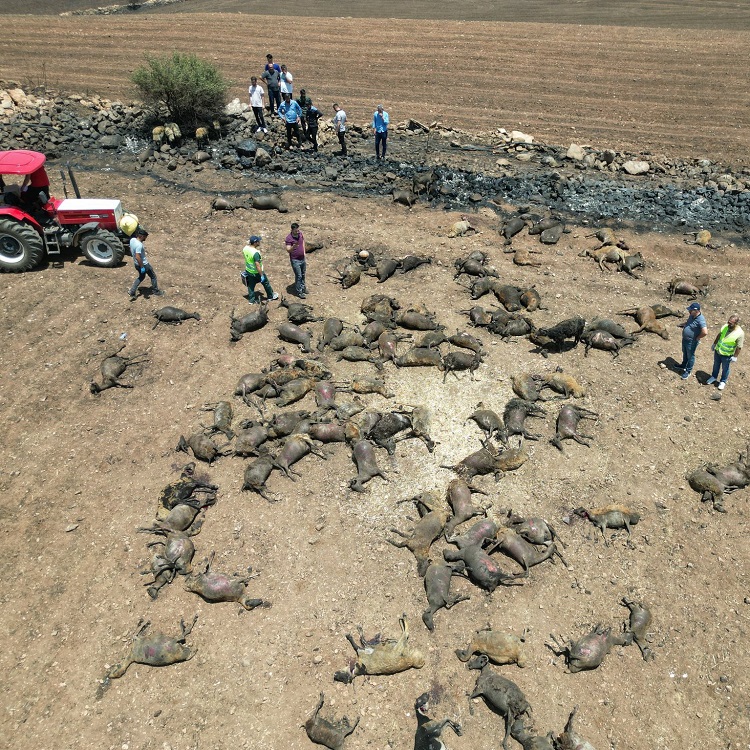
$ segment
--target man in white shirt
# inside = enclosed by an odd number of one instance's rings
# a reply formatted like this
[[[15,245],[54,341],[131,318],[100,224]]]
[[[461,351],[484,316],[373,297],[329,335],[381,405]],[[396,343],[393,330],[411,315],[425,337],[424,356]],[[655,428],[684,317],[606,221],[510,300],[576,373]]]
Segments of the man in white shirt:
[[[285,93],[292,94],[293,92],[293,76],[287,69],[286,65],[281,65],[280,87],[282,98]]]
[[[261,85],[257,84],[257,77],[251,76],[251,84],[249,88],[249,102],[255,117],[257,126],[257,130],[268,133],[263,113],[265,93]]]
[[[347,149],[345,140],[346,124],[347,119],[345,111],[336,103],[334,103],[333,107],[335,114],[333,120],[334,129],[337,134],[338,139],[341,146],[341,150],[340,154],[343,156],[347,156]]]

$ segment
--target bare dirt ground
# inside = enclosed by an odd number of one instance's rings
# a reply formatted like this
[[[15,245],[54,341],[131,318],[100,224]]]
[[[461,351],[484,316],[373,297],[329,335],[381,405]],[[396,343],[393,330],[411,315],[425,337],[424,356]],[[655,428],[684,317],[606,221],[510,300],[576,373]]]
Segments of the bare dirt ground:
[[[352,750],[412,746],[415,698],[429,688],[438,699],[434,715],[459,718],[465,734],[445,739],[451,750],[500,746],[503,721],[478,703],[470,716],[466,696],[476,677],[453,654],[481,626],[528,634],[529,666],[497,668],[527,693],[538,732],[560,731],[572,707],[580,704],[578,728],[598,750],[747,748],[750,731],[748,628],[747,490],[729,497],[725,516],[701,504],[683,476],[706,461],[729,462],[748,443],[748,378],[742,357],[720,402],[708,398],[714,390],[659,366],[680,354],[677,318],[669,342],[648,333],[614,360],[606,353],[577,348],[543,360],[525,338],[505,343],[477,329],[489,352],[474,381],[433,371],[384,369],[394,400],[365,396],[369,408],[386,409],[393,403],[427,404],[433,412],[434,455],[416,441],[400,442],[394,463],[377,451],[391,481],[373,480],[362,496],[346,489],[354,471],[347,448],[330,448],[328,461],[306,457],[297,483],[273,473],[268,487],[281,498],[274,504],[240,490],[245,460],[227,456],[205,471],[222,489],[196,542],[198,561],[215,549],[218,570],[260,570],[249,591],[274,603],[272,608],[239,614],[236,604],[206,604],[175,581],[152,603],[139,573],[151,559],[138,528],[151,523],[160,491],[189,459],[173,450],[179,437],[211,419],[199,406],[230,397],[238,377],[266,366],[280,347],[275,328],[287,317],[273,304],[269,326],[230,345],[229,312],[248,310],[239,281],[242,243],[252,231],[264,235],[266,270],[276,290],[287,293],[292,277],[282,245],[292,219],[326,247],[308,258],[309,300],[318,314],[360,323],[359,305],[368,294],[383,293],[431,308],[450,332],[467,327],[468,292],[453,281],[453,259],[473,249],[485,250],[507,284],[536,284],[549,308],[532,314],[540,326],[577,314],[610,316],[637,303],[667,302],[665,284],[673,275],[711,274],[711,292],[703,302],[712,337],[731,311],[745,312],[748,296],[746,248],[708,250],[684,245],[681,236],[624,234],[649,262],[643,281],[606,273],[577,253],[593,244],[589,227],[576,227],[554,248],[543,248],[541,268],[518,268],[502,250],[495,215],[485,208],[471,218],[482,232],[471,238],[447,239],[447,229],[458,216],[419,205],[410,210],[384,199],[346,198],[300,187],[288,193],[289,214],[242,212],[209,214],[210,198],[222,190],[256,189],[255,181],[205,170],[187,187],[171,173],[137,173],[135,160],[94,158],[82,165],[79,182],[86,195],[121,198],[150,227],[149,253],[168,297],[126,302],[133,268],[97,269],[76,258],[29,274],[1,276],[0,393],[5,430],[0,472],[4,584],[1,747],[31,749],[94,747],[117,749],[310,748],[301,726],[323,690],[333,713],[362,719],[346,746]],[[599,50],[603,29],[468,24],[472,39],[457,37],[455,24],[424,23],[418,33],[351,20],[319,21],[299,79],[314,77],[321,99],[346,92],[360,118],[382,94],[398,91],[408,117],[451,85],[457,96],[441,96],[439,117],[463,126],[514,125],[559,142],[571,122],[601,146],[627,146],[746,160],[747,115],[738,98],[746,34],[712,31],[697,40],[666,31],[617,30],[619,44]],[[479,401],[502,411],[516,372],[550,372],[559,365],[589,389],[582,405],[600,414],[591,449],[570,443],[562,456],[550,443],[558,404],[531,428],[543,435],[525,466],[498,482],[479,480],[494,508],[547,517],[562,533],[571,570],[544,563],[522,587],[500,588],[490,597],[461,579],[453,587],[472,599],[437,615],[434,635],[423,627],[424,594],[411,554],[384,543],[392,527],[406,529],[415,513],[395,502],[427,489],[443,490],[455,474],[440,468],[479,448],[480,431],[464,420]],[[67,85],[124,94],[126,75],[145,49],[163,49],[165,36],[229,61],[230,37],[265,24],[264,49],[291,56],[282,33],[263,19],[193,16],[49,20],[53,29],[42,34],[35,23],[0,45],[0,76],[11,79],[64,68]],[[544,645],[549,633],[577,637],[599,621],[619,629],[628,612],[618,602],[629,594],[652,608],[654,662],[645,663],[636,648],[614,649],[597,671],[570,675]],[[362,624],[367,634],[395,635],[403,611],[412,625],[412,640],[426,655],[425,668],[390,677],[359,678],[349,687],[331,681],[353,655],[344,635]],[[141,617],[169,634],[197,611],[200,619],[188,641],[199,649],[193,661],[161,669],[135,665],[98,700],[98,679],[127,652],[127,637]],[[334,261],[381,243],[394,255],[429,254],[436,262],[379,285],[369,278],[345,292],[328,277]],[[624,532],[601,534],[585,522],[562,523],[571,507],[628,503],[642,514],[629,545]],[[101,359],[118,347],[125,332],[128,353],[148,352],[149,362],[126,373],[134,389],[89,393]],[[473,87],[452,74],[456,59],[506,60],[505,78],[482,86],[482,111],[466,106]],[[436,83],[408,88],[389,63],[418,60],[425,71],[433,52]],[[201,312],[203,321],[153,329],[152,312],[165,303]],[[371,365],[340,362],[330,353],[323,356],[338,381],[375,371]],[[587,76],[574,77],[574,56],[554,58],[574,40],[579,59],[592,60]],[[717,85],[735,96],[714,127]],[[361,56],[343,84],[341,59],[356,46]],[[539,83],[538,105],[509,114],[529,98],[531,72]],[[699,348],[696,371],[703,380],[712,358],[706,343]],[[696,91],[695,58],[712,72]],[[236,421],[256,414],[234,398]],[[393,50],[386,60],[374,56],[378,38]],[[247,74],[245,60],[234,62],[238,81]],[[381,90],[358,87],[363,80],[381,81]],[[516,243],[538,249],[534,238],[521,236]],[[605,106],[591,97],[611,90]],[[555,94],[552,71],[564,80]]]
[[[134,94],[128,78],[147,52],[177,49],[214,60],[234,83],[232,94],[245,100],[249,76],[261,70],[268,50],[287,63],[296,81],[328,113],[333,101],[340,101],[353,121],[368,124],[376,103],[384,101],[394,122],[412,117],[425,122],[436,120],[469,130],[519,129],[549,143],[576,143],[682,157],[706,157],[734,165],[748,165],[750,122],[746,100],[745,60],[750,56],[750,35],[744,12],[707,12],[701,5],[689,4],[697,18],[707,19],[704,29],[627,27],[610,25],[606,9],[589,8],[588,23],[564,18],[559,23],[530,23],[521,13],[514,23],[477,21],[405,20],[300,17],[289,9],[290,24],[279,24],[278,17],[237,14],[156,13],[94,17],[45,17],[43,24],[29,16],[5,17],[14,33],[0,39],[0,79],[130,99]],[[632,18],[639,19],[640,5],[633,5]],[[717,17],[721,28],[711,26]]]
[[[456,216],[417,206],[411,211],[384,200],[347,199],[307,191],[289,194],[290,214],[236,212],[206,216],[210,197],[227,179],[204,171],[195,184],[206,192],[174,190],[121,164],[80,175],[86,195],[121,195],[151,228],[150,253],[171,304],[203,313],[203,321],[152,330],[156,299],[126,300],[133,269],[98,270],[79,261],[18,276],[4,275],[1,393],[6,428],[2,464],[3,566],[12,573],[4,589],[3,734],[6,747],[47,748],[87,745],[115,748],[304,747],[309,743],[300,727],[322,689],[338,711],[363,718],[347,747],[405,747],[412,741],[414,698],[429,687],[441,697],[435,712],[460,718],[466,732],[450,748],[498,747],[502,721],[481,706],[470,716],[465,696],[475,679],[452,653],[483,625],[518,633],[529,627],[530,665],[500,669],[527,693],[539,732],[559,731],[573,705],[580,704],[580,727],[597,749],[745,747],[747,735],[747,493],[733,495],[726,515],[713,514],[686,485],[683,474],[706,460],[730,461],[747,441],[747,377],[741,361],[720,403],[694,378],[685,383],[658,363],[679,355],[679,329],[668,342],[648,334],[614,361],[608,353],[574,350],[542,360],[524,338],[506,344],[479,330],[489,354],[475,381],[443,377],[435,370],[384,370],[398,403],[426,403],[434,412],[435,455],[416,442],[400,443],[394,463],[379,455],[392,481],[373,480],[364,496],[346,490],[354,471],[347,449],[331,449],[329,460],[304,459],[296,484],[274,473],[268,485],[281,498],[275,505],[240,491],[245,460],[225,457],[207,471],[222,490],[196,542],[198,560],[216,549],[218,568],[233,573],[251,565],[262,573],[249,589],[274,607],[238,615],[236,604],[207,605],[175,582],[151,603],[138,573],[150,560],[138,527],[150,524],[160,490],[187,458],[173,451],[178,439],[211,418],[198,407],[230,396],[239,376],[267,365],[281,344],[275,332],[285,313],[272,305],[270,325],[233,346],[228,339],[229,312],[248,309],[238,279],[242,241],[251,230],[266,237],[266,268],[275,287],[282,293],[292,277],[281,244],[291,218],[327,247],[309,257],[310,301],[319,315],[337,315],[357,325],[361,300],[376,291],[429,306],[449,331],[466,327],[467,292],[452,281],[454,257],[482,248],[507,283],[536,284],[550,309],[533,314],[539,325],[577,314],[612,314],[633,304],[666,301],[665,284],[672,275],[708,272],[715,279],[704,306],[713,334],[730,311],[746,307],[745,251],[732,247],[720,252],[687,247],[681,237],[627,236],[650,261],[644,281],[601,272],[593,261],[576,256],[593,242],[580,227],[542,255],[541,269],[517,268],[500,249],[496,217],[485,210],[473,218],[483,232],[473,238],[448,240],[445,231]],[[408,528],[409,509],[394,503],[425,489],[443,490],[454,474],[438,465],[451,464],[479,447],[479,430],[463,422],[479,400],[499,410],[511,396],[510,377],[524,371],[550,372],[559,365],[580,379],[590,391],[582,404],[600,414],[591,450],[571,443],[563,456],[550,444],[557,407],[534,426],[545,437],[530,445],[531,460],[501,481],[481,480],[495,508],[543,515],[560,528],[572,569],[543,564],[523,587],[501,588],[489,597],[460,579],[453,586],[472,599],[436,616],[437,631],[431,636],[419,621],[425,599],[411,554],[383,542],[391,527]],[[596,672],[568,676],[543,645],[550,631],[572,637],[601,621],[618,629],[627,612],[617,603],[626,594],[641,598],[653,608],[654,662],[644,663],[635,647],[614,651]],[[423,669],[391,677],[359,678],[352,688],[331,682],[352,656],[343,635],[362,623],[367,633],[395,634],[404,611],[428,660]],[[134,666],[97,701],[97,679],[128,650],[124,639],[142,616],[169,633],[196,611],[201,615],[190,641],[200,649],[192,662],[162,669]],[[327,275],[334,261],[381,242],[396,256],[412,253],[433,255],[436,263],[379,285],[369,278],[344,293]],[[571,507],[602,505],[612,501],[633,505],[643,516],[630,545],[621,531],[607,547],[598,532],[582,521],[568,527],[560,520]],[[149,362],[126,376],[136,387],[92,396],[87,388],[103,356],[116,347],[127,332],[127,352],[148,352]],[[324,357],[338,380],[373,371],[372,365],[338,362],[330,353]],[[710,360],[706,345],[699,349],[697,371],[704,375]],[[237,420],[255,415],[233,398]],[[387,408],[392,402],[368,395],[370,408]]]

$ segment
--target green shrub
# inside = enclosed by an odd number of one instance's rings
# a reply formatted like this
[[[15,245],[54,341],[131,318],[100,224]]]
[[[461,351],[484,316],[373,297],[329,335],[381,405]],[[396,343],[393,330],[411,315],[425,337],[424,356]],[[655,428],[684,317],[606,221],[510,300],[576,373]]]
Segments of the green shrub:
[[[148,104],[161,105],[167,108],[173,121],[187,128],[194,128],[203,123],[209,122],[220,114],[225,104],[230,83],[224,77],[216,66],[191,54],[175,52],[170,55],[158,56],[146,55],[146,64],[136,69],[130,78],[138,89],[143,100]]]

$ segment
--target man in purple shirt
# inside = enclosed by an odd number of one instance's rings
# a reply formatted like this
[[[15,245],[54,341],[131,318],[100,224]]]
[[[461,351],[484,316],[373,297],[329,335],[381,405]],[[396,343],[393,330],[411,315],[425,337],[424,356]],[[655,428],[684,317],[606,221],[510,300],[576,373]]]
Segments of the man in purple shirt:
[[[291,232],[286,238],[285,243],[295,277],[295,289],[297,296],[301,299],[306,299],[307,291],[305,280],[306,266],[306,257],[304,236],[299,229],[299,224],[295,222],[291,224]]]

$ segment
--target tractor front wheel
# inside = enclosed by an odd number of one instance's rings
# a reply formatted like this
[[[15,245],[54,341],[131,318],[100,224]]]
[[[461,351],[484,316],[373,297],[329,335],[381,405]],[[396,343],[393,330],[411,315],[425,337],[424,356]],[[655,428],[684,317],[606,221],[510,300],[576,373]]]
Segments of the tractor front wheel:
[[[80,242],[80,247],[85,256],[94,264],[101,267],[115,267],[122,261],[124,254],[124,247],[119,237],[110,231],[99,229],[92,233],[85,236]]]
[[[23,272],[33,269],[41,263],[44,255],[44,247],[42,238],[36,230],[29,226],[11,219],[0,219],[0,269],[12,272]]]

